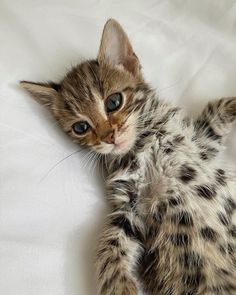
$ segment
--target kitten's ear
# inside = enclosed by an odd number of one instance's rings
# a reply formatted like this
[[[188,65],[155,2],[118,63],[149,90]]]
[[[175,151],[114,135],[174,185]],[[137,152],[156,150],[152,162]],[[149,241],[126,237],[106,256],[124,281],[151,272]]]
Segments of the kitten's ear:
[[[36,101],[45,106],[50,107],[58,96],[58,92],[59,86],[58,84],[50,83],[37,83],[25,81],[21,81],[20,84],[21,88],[22,87],[29,92]]]
[[[121,26],[117,21],[113,19],[109,19],[106,23],[104,27],[98,55],[98,61],[101,63],[105,62],[106,63],[114,65],[122,65],[129,71],[135,75],[139,72],[140,66],[139,61],[133,50],[127,35]]]

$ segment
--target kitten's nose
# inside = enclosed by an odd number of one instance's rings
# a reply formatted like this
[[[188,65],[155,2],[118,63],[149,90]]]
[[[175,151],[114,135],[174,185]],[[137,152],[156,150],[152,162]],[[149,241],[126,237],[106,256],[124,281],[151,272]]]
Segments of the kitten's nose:
[[[103,141],[109,144],[114,144],[115,138],[113,129],[112,131],[109,131],[103,139]]]

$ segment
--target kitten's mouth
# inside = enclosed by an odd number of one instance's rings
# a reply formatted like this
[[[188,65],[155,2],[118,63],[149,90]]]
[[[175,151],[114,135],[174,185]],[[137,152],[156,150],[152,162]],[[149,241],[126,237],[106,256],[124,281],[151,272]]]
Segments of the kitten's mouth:
[[[121,140],[123,141],[118,141],[114,143],[114,148],[119,150],[123,150],[122,149],[126,144],[126,140]]]
[[[135,129],[127,125],[122,128],[122,130],[117,130],[114,135],[113,142],[107,143],[109,142],[101,142],[101,146],[100,148],[98,147],[97,151],[103,154],[123,155],[130,151],[132,148],[135,142],[136,138],[136,133]]]
[[[117,136],[115,140],[112,152],[115,154],[123,154],[129,151],[132,147],[133,143],[132,137],[130,134],[129,129],[127,126],[124,130],[123,128],[122,134],[119,135],[121,136]]]

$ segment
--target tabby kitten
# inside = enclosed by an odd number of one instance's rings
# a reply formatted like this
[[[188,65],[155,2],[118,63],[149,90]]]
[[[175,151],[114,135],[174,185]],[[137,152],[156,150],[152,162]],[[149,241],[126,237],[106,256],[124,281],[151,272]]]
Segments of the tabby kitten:
[[[116,20],[109,20],[105,25],[97,59],[84,62],[73,68],[59,84],[49,83],[44,84],[22,81],[21,85],[38,101],[47,107],[74,141],[106,156],[104,165],[107,171],[107,196],[112,212],[108,215],[106,223],[98,244],[96,265],[99,294],[106,295],[136,295],[141,288],[148,295],[236,294],[236,185],[235,178],[229,171],[225,171],[219,161],[219,155],[231,126],[236,117],[236,98],[223,98],[209,103],[195,121],[186,117],[180,109],[161,101],[143,78],[139,61],[133,50],[126,34]]]

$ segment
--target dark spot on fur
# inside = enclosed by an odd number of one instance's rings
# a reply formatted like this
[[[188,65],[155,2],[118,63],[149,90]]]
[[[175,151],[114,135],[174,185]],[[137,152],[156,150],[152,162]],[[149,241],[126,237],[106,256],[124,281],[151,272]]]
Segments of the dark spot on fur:
[[[227,246],[227,250],[230,255],[232,255],[235,251],[235,245],[231,244],[233,243],[228,243]]]
[[[171,288],[167,289],[167,291],[165,293],[165,295],[174,295],[175,293],[174,294],[174,289],[172,288]]]
[[[127,253],[123,250],[120,251],[121,256],[125,256],[126,254]]]
[[[157,263],[159,259],[159,250],[156,248],[152,250],[146,250],[143,255],[140,262],[140,269],[139,267],[140,274],[144,279],[146,281],[155,280],[155,272],[154,267]]]
[[[221,275],[226,275],[227,276],[231,274],[228,270],[222,268],[218,268],[220,269],[217,269],[217,272]]]
[[[137,140],[135,145],[136,149],[140,151],[141,150],[143,150],[147,142],[145,140],[141,139]]]
[[[129,220],[123,215],[119,215],[114,218],[113,219],[111,223],[114,226],[121,228],[125,232],[126,236],[134,238],[136,238],[136,236],[131,224]]]
[[[155,134],[156,138],[162,137],[163,136],[167,134],[167,132],[164,128],[160,128]]]
[[[224,214],[222,213],[218,213],[218,217],[221,222],[224,226],[228,226],[229,225],[229,221],[228,217]]]
[[[179,178],[180,178],[182,182],[187,183],[191,181],[196,177],[197,173],[195,169],[185,164],[183,165],[182,165],[180,169],[180,173]]]
[[[220,140],[221,138],[221,136],[216,133],[213,128],[209,125],[205,130],[206,132],[206,136],[211,139],[214,140]]]
[[[113,163],[112,170],[112,172],[114,172],[121,169],[123,170],[128,169],[131,171],[134,171],[138,169],[139,168],[139,164],[138,160],[133,152],[129,152],[121,158],[116,159]]]
[[[137,193],[132,191],[128,191],[128,194],[130,201],[129,203],[131,208],[134,209],[137,203],[138,197]]]
[[[208,157],[207,152],[200,152],[200,158],[203,160],[208,160]]]
[[[236,208],[236,204],[234,200],[230,197],[226,199],[226,202],[224,207],[227,214],[227,215],[231,216],[229,215],[232,215]]]
[[[200,131],[204,132],[204,135],[208,138],[212,139],[213,140],[219,141],[221,138],[221,136],[215,132],[215,130],[211,127],[209,122],[206,120],[198,120],[195,122],[195,126],[194,126],[196,131]]]
[[[147,131],[143,132],[140,136],[142,139],[146,139],[144,138],[149,137],[153,135],[154,133],[151,131]]]
[[[211,147],[207,147],[207,150],[206,148],[208,155],[208,157],[213,158],[215,157],[218,152],[219,151],[215,148]]]
[[[174,224],[178,225],[187,226],[193,226],[193,219],[191,215],[186,211],[181,211],[177,213],[172,216],[171,215],[171,220]]]
[[[217,234],[215,230],[208,226],[205,227],[200,230],[201,235],[205,240],[215,242],[217,238]]]
[[[169,147],[165,147],[167,148],[164,148],[163,152],[166,154],[169,154],[174,152],[173,148]]]
[[[157,237],[160,229],[159,225],[150,225],[147,232],[147,236],[148,240],[153,239]]]
[[[195,134],[194,137],[193,135],[191,139],[194,143],[195,142],[199,139],[198,138]]]
[[[118,180],[116,180],[112,182],[112,187],[117,188],[128,188],[133,187],[133,183],[132,182],[120,179]]]
[[[153,120],[151,119],[147,119],[146,121],[145,119],[144,126],[145,127],[146,127],[150,125],[151,125],[151,124]]]
[[[150,264],[154,262],[155,260],[159,259],[159,253],[158,249],[154,249],[156,250],[151,250],[147,252],[145,256],[146,256],[146,263],[147,261],[149,265]]]
[[[119,240],[117,239],[110,239],[112,240],[108,241],[109,244],[116,247],[119,247]]]
[[[216,179],[217,183],[223,186],[227,185],[226,184],[226,180],[225,171],[221,169],[217,169],[216,172]]]
[[[185,233],[177,233],[179,234],[174,234],[170,235],[170,240],[174,246],[186,246],[190,244],[191,242],[191,237]]]
[[[201,258],[198,253],[192,251],[190,252],[186,252],[179,257],[180,263],[182,265],[186,268],[191,269],[199,268],[202,267],[203,263]]]
[[[157,206],[156,211],[153,217],[154,217],[155,221],[160,224],[162,223],[163,219],[163,218],[165,215],[167,211],[167,204],[164,202],[162,202]]]
[[[138,198],[137,189],[133,180],[126,181],[124,180],[115,180],[117,181],[113,181],[111,187],[112,194],[115,195],[124,194],[128,196],[129,200],[129,204],[131,208],[135,208]]]
[[[222,254],[226,255],[230,254],[231,255],[235,252],[235,248],[233,244],[229,243],[225,245],[221,245],[219,248]]]
[[[182,281],[185,284],[189,287],[195,287],[193,288],[199,287],[200,283],[203,282],[204,278],[202,274],[199,272],[194,273],[196,274],[187,274],[183,276]]]
[[[200,145],[200,147],[202,150],[200,153],[200,158],[205,161],[206,160],[210,160],[214,158],[218,152],[218,150],[214,148],[208,146],[204,146]]]
[[[183,202],[182,201],[179,196],[175,197],[171,197],[168,201],[170,207],[174,207],[179,205]]]
[[[173,142],[175,144],[179,144],[183,142],[184,138],[184,136],[180,135],[178,135],[174,137]]]
[[[236,226],[234,225],[230,228],[229,232],[232,237],[236,238]]]
[[[202,185],[198,186],[195,186],[198,196],[206,199],[210,199],[209,200],[215,197],[216,193],[215,189],[212,187],[207,186],[209,185]]]

